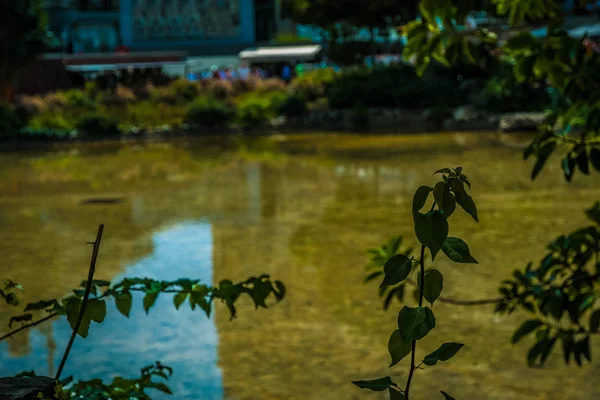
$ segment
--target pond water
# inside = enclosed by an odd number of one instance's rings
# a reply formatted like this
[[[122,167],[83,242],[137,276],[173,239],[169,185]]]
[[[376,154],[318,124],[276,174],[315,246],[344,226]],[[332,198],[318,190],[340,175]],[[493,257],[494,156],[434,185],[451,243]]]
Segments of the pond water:
[[[363,284],[366,248],[379,245],[393,235],[403,235],[407,244],[415,245],[409,205],[416,187],[436,182],[432,174],[438,168],[462,165],[473,184],[473,196],[479,208],[480,224],[459,213],[452,217],[451,234],[466,239],[479,264],[455,265],[440,256],[434,265],[445,274],[444,296],[463,299],[495,298],[500,281],[530,260],[536,261],[543,255],[545,243],[586,223],[583,210],[600,198],[600,178],[577,176],[569,186],[562,177],[555,158],[534,183],[529,180],[530,164],[522,160],[520,144],[528,138],[513,136],[507,144],[494,134],[453,133],[398,136],[308,135],[247,139],[231,138],[120,146],[108,144],[39,152],[0,155],[0,278],[10,278],[25,285],[22,302],[66,296],[86,276],[91,248],[86,242],[93,240],[99,222],[106,223],[96,278],[114,280],[127,276],[145,276],[159,279],[196,278],[212,283],[227,278],[237,281],[263,272],[285,282],[289,293],[284,301],[265,310],[255,310],[249,301],[240,302],[238,319],[230,320],[226,309],[219,303],[210,319],[185,307],[176,312],[170,296],[163,295],[147,317],[137,297],[129,320],[110,306],[105,323],[92,325],[87,339],[77,338],[64,374],[80,379],[138,376],[139,369],[158,360],[175,368],[170,384],[176,399],[239,400],[286,399],[382,399],[383,394],[358,390],[349,381],[391,375],[404,382],[408,359],[389,370],[388,339],[395,326],[397,311],[383,312],[376,284]],[[452,361],[416,373],[413,396],[417,399],[437,399],[443,389],[458,399],[591,399],[600,396],[598,363],[580,368],[563,366],[561,354],[554,354],[544,369],[529,369],[524,361],[529,339],[513,347],[509,338],[526,315],[499,316],[492,313],[493,306],[462,307],[436,303],[437,328],[419,346],[419,355],[425,355],[444,341],[460,341],[466,345]],[[54,374],[71,331],[65,320],[53,320],[0,343],[0,377],[31,369],[40,374]],[[8,321],[18,310],[0,304],[0,333],[8,331]],[[85,201],[99,198],[119,199],[109,204]],[[600,355],[597,340],[592,352]]]

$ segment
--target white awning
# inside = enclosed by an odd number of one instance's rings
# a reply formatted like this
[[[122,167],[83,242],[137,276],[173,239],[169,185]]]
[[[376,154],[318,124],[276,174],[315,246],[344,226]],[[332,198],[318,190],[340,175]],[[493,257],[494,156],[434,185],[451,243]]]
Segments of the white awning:
[[[243,50],[243,51],[239,53],[239,57],[242,61],[253,62],[274,62],[297,61],[312,61],[322,49],[322,45],[300,45],[296,46],[276,47],[267,47]]]

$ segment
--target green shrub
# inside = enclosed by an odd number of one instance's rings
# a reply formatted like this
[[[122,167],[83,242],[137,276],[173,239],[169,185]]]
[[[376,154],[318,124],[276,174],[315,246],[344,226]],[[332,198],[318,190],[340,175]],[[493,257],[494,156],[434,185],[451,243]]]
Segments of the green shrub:
[[[267,98],[260,98],[252,96],[238,104],[236,116],[237,122],[242,126],[246,128],[251,128],[261,126],[265,124],[273,117],[274,111],[271,101]]]
[[[177,101],[182,102],[187,102],[191,101],[197,97],[200,93],[200,87],[198,83],[192,82],[184,78],[180,78],[175,80],[169,84],[168,89],[177,97]]]
[[[73,118],[68,118],[63,112],[44,112],[32,117],[31,118],[28,123],[28,128],[35,131],[50,131],[69,132],[76,128]]]
[[[149,90],[149,97],[152,102],[173,105],[177,104],[179,99],[175,93],[171,88],[167,87],[154,87]]]
[[[209,95],[219,100],[227,100],[232,96],[234,92],[234,88],[232,82],[226,80],[222,80],[212,79],[214,80],[209,80],[206,84],[205,90],[207,90]]]
[[[292,92],[299,94],[309,101],[314,101],[321,97],[325,96],[327,88],[334,82],[338,74],[331,68],[324,68],[307,72],[303,75],[294,79],[290,85]]]
[[[104,92],[98,96],[99,102],[105,105],[123,106],[132,103],[136,102],[137,97],[133,90],[129,88],[119,84],[114,91],[108,91]]]
[[[82,117],[76,122],[76,128],[84,137],[104,137],[119,136],[121,133],[118,127],[118,120],[99,114],[90,114]]]
[[[231,109],[223,102],[212,98],[202,97],[204,98],[199,98],[192,103],[187,110],[186,121],[197,125],[213,127],[227,125],[231,120],[233,115]]]
[[[88,95],[84,91],[77,89],[72,89],[63,93],[66,99],[66,107],[80,108],[93,109],[95,108],[95,104]]]
[[[289,117],[300,116],[306,113],[307,109],[307,103],[306,99],[302,96],[298,94],[289,94],[277,108],[278,113]]]
[[[0,103],[0,138],[8,138],[16,136],[18,132],[22,127],[23,123],[22,119],[18,116],[13,107],[7,104]]]
[[[286,90],[286,83],[282,80],[278,78],[269,78],[264,80],[257,86],[257,90],[263,93],[278,92],[282,92]]]

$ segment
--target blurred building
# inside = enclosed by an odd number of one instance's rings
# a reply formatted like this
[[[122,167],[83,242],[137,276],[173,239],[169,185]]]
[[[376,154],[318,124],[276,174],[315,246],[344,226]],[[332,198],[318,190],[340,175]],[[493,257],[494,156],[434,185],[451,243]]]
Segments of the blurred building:
[[[280,11],[278,0],[46,0],[45,5],[49,18],[49,26],[56,39],[53,51],[70,54],[114,52],[118,50],[134,52],[139,51],[185,51],[192,55],[233,54],[246,47],[270,41],[276,34]]]

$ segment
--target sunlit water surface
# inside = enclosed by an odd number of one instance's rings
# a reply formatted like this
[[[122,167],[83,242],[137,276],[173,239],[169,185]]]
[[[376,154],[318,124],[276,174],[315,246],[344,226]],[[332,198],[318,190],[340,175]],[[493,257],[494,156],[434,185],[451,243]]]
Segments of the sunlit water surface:
[[[176,399],[380,399],[384,394],[360,391],[349,381],[391,375],[401,382],[406,379],[407,359],[390,370],[387,341],[396,324],[396,311],[383,312],[375,284],[363,285],[366,248],[378,245],[394,234],[404,235],[407,244],[415,245],[409,204],[418,185],[435,183],[432,172],[441,167],[462,165],[473,184],[473,195],[479,208],[480,224],[457,212],[451,221],[451,234],[466,239],[479,265],[455,265],[440,256],[434,265],[445,274],[444,293],[448,298],[473,299],[495,297],[498,284],[516,268],[543,256],[545,243],[586,223],[582,210],[600,198],[600,178],[577,176],[569,186],[562,178],[555,158],[534,183],[529,180],[530,165],[521,159],[520,137],[500,138],[494,134],[457,134],[401,136],[312,135],[251,139],[208,139],[167,144],[89,146],[43,152],[0,155],[0,278],[10,278],[26,286],[22,302],[66,296],[86,276],[91,248],[85,243],[93,239],[99,222],[106,223],[96,277],[113,281],[129,275],[169,280],[188,276],[208,283],[266,273],[287,283],[288,295],[282,303],[257,312],[248,300],[239,304],[239,317],[231,322],[225,308],[218,303],[211,318],[185,307],[176,312],[170,295],[162,295],[148,317],[142,310],[141,298],[136,298],[130,319],[121,316],[111,304],[105,323],[92,325],[88,338],[76,340],[64,374],[82,379],[137,376],[141,368],[158,360],[175,368],[170,384]],[[528,369],[524,358],[530,339],[512,347],[509,337],[526,315],[494,316],[491,306],[465,307],[435,304],[437,327],[418,347],[421,357],[444,341],[460,341],[466,345],[453,360],[416,373],[413,396],[417,399],[437,399],[443,389],[458,399],[592,399],[600,396],[598,363],[581,368],[564,366],[559,353],[552,355],[546,369]],[[54,320],[0,343],[0,376],[9,376],[28,369],[41,374],[54,374],[71,331],[65,320]],[[8,320],[20,310],[0,304],[0,332],[8,331]],[[111,204],[86,204],[85,199],[119,199]]]

